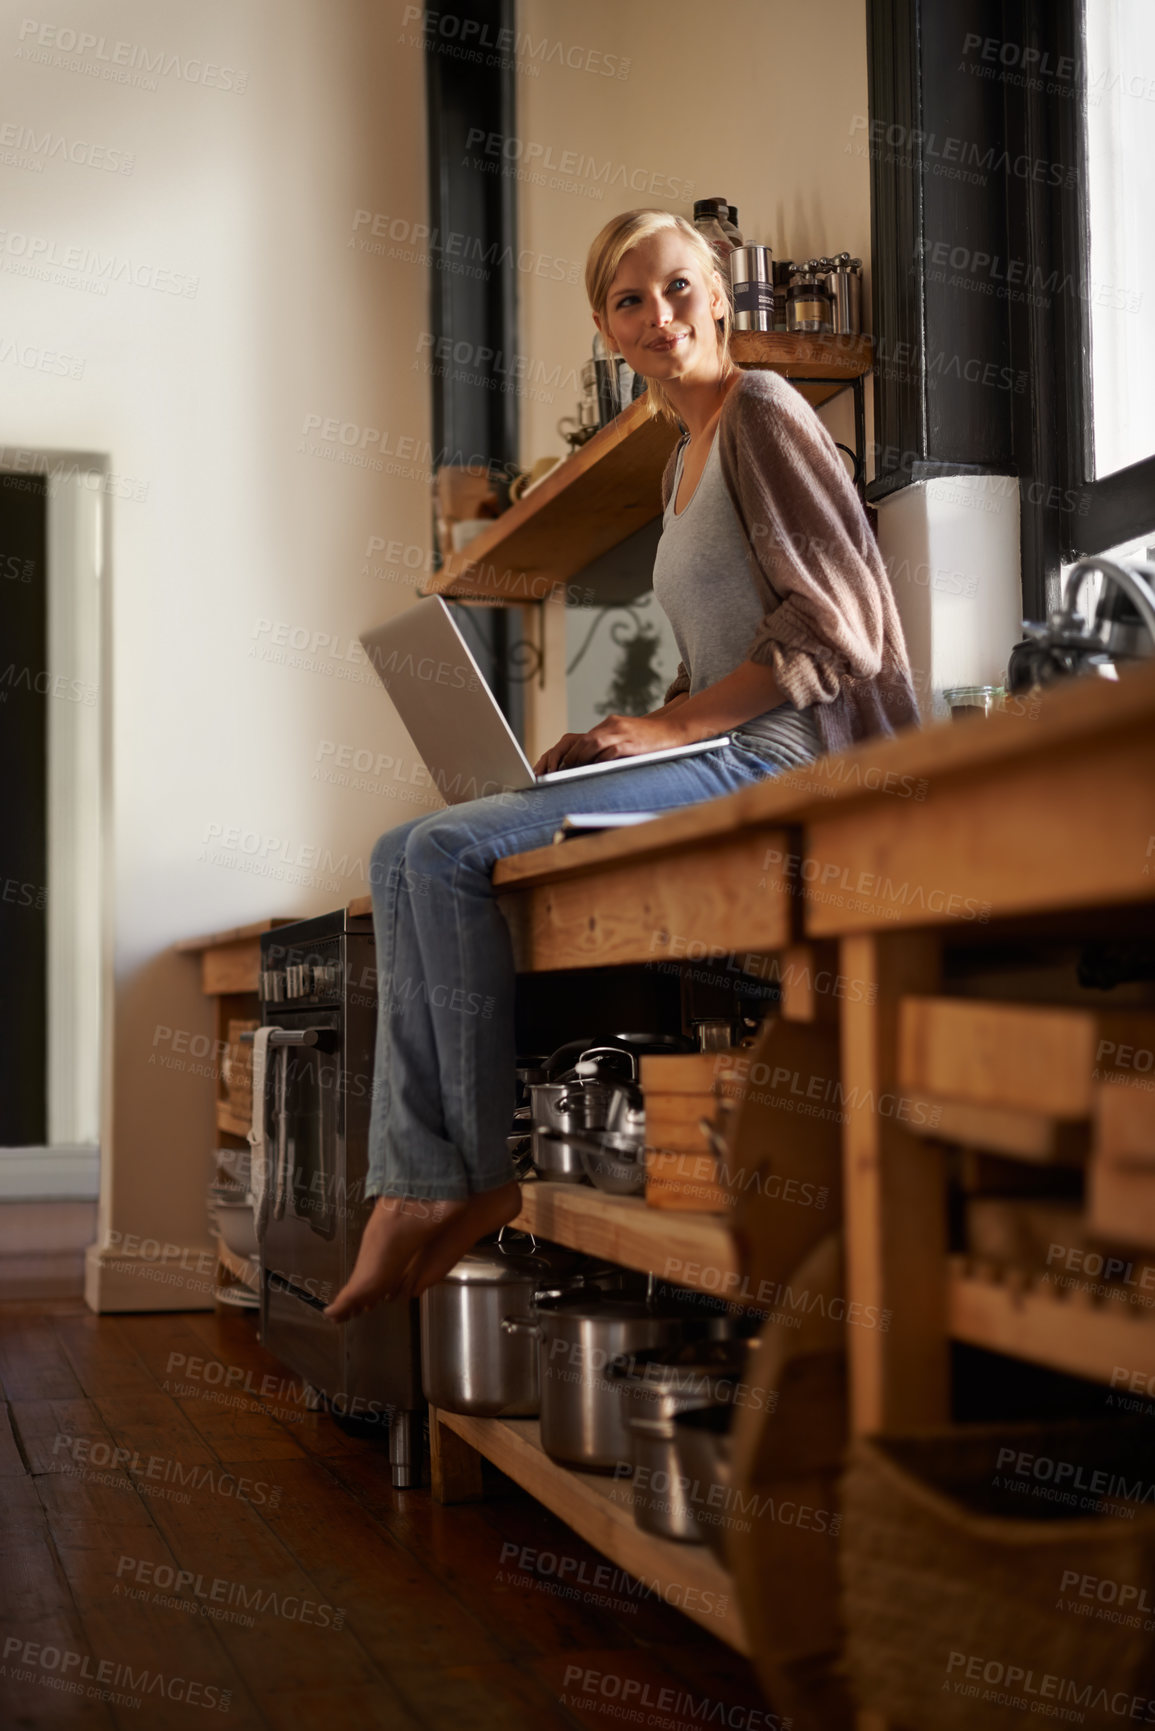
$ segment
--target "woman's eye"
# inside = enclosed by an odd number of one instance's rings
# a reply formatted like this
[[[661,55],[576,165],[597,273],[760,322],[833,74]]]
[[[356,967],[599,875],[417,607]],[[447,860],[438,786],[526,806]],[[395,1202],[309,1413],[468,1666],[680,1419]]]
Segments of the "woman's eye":
[[[625,308],[638,298],[633,295],[624,295],[616,304],[617,310],[621,310]]]
[[[670,285],[670,289],[687,288],[690,286],[689,280],[684,277],[680,277],[673,280]]]

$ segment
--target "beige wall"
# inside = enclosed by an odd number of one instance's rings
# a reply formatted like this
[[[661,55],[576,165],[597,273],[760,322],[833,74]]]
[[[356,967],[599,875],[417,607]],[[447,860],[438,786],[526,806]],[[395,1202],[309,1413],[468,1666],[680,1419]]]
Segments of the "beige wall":
[[[194,7],[108,0],[98,8],[61,0],[45,30],[21,36],[21,8],[0,27],[7,95],[4,119],[49,141],[40,162],[3,163],[5,330],[27,357],[4,365],[0,444],[108,452],[111,471],[110,883],[113,1085],[105,1105],[103,1228],[184,1244],[205,1244],[204,1186],[213,1133],[205,1079],[149,1062],[172,1047],[164,1028],[206,1033],[210,1025],[192,962],[172,956],[174,939],[268,915],[318,913],[364,891],[368,851],[380,831],[425,808],[430,796],[408,780],[413,754],[369,670],[350,660],[358,633],[408,603],[414,573],[367,549],[371,538],[425,548],[428,522],[428,378],[411,368],[427,318],[427,269],[359,248],[354,212],[381,213],[399,236],[426,216],[421,49],[399,38],[401,6],[303,0],[208,0]],[[404,780],[382,774],[380,793],[313,779],[342,746],[400,759]],[[343,465],[303,449],[307,416],[318,453],[344,449],[324,420],[388,435],[367,448],[380,470]],[[280,626],[317,645],[317,671],[263,659]],[[106,294],[25,274],[30,258],[93,282],[112,260]],[[128,267],[150,280],[154,266],[187,295],[116,279]],[[74,378],[36,369],[33,351],[66,353]],[[176,1301],[141,1280],[141,1305]],[[270,849],[271,876],[249,870]],[[70,31],[104,38],[82,48]]]
[[[689,0],[585,0],[580,8],[560,8],[554,0],[518,0],[520,51],[518,157],[521,245],[539,256],[581,261],[600,226],[620,210],[649,205],[691,216],[693,198],[721,194],[737,205],[744,238],[771,246],[777,257],[800,258],[845,249],[869,262],[869,163],[858,151],[867,106],[865,0],[812,0],[802,7],[779,0],[731,0],[716,10]],[[563,375],[589,355],[593,329],[579,276],[577,284],[523,276],[521,345],[542,394],[559,365]],[[567,382],[546,403],[529,394],[522,401],[522,459],[566,449],[555,430],[559,415],[572,413],[576,390]],[[851,412],[846,397],[823,415],[837,437],[850,443]]]

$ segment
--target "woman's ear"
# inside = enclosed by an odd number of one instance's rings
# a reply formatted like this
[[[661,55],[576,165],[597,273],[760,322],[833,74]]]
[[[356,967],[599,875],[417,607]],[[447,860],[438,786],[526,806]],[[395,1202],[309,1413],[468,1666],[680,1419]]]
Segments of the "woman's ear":
[[[721,320],[724,315],[726,301],[725,290],[720,272],[715,269],[711,277],[711,287],[712,291],[710,305],[712,317],[716,320]]]
[[[614,354],[619,352],[615,341],[608,331],[606,324],[601,315],[594,313],[593,318],[596,328],[602,336],[610,353]]]

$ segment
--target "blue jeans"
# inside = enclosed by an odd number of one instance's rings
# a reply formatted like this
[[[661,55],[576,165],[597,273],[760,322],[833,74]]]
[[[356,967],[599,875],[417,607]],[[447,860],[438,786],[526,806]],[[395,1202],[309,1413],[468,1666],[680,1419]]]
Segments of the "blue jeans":
[[[515,970],[510,933],[490,880],[495,861],[549,843],[566,812],[670,809],[710,800],[797,765],[781,753],[734,743],[677,760],[479,798],[402,823],[381,837],[374,848],[370,875],[375,925],[379,999],[366,1194],[458,1199],[506,1184],[514,1177],[507,1146],[515,1100]]]

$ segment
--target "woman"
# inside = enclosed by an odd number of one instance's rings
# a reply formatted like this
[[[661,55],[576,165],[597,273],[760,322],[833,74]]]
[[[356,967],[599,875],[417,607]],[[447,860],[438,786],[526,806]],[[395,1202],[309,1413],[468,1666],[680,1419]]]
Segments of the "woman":
[[[621,773],[467,802],[395,827],[374,848],[372,878],[380,996],[367,1192],[375,1201],[352,1276],[325,1314],[342,1321],[384,1298],[417,1294],[442,1276],[477,1239],[515,1217],[520,1203],[505,1146],[514,1104],[514,967],[509,934],[489,881],[497,859],[547,843],[564,813],[577,810],[674,808],[725,794],[855,741],[918,720],[904,644],[885,568],[837,449],[808,404],[776,374],[739,372],[728,356],[729,306],[712,251],[686,220],[660,211],[634,211],[611,220],[591,246],[584,280],[595,323],[609,346],[647,379],[650,411],[680,422],[686,430],[663,475],[663,529],[654,570],[655,595],[671,620],[682,658],[662,708],[643,716],[611,715],[584,734],[566,734],[537,761],[535,772],[637,754],[730,732],[730,745]]]

